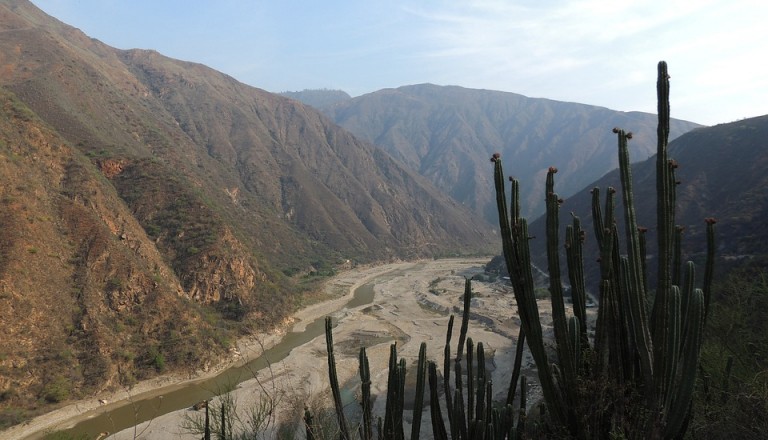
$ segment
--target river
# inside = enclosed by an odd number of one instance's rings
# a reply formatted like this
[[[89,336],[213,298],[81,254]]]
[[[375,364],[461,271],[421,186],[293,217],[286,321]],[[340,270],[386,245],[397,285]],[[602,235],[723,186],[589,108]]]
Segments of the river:
[[[102,432],[117,432],[170,412],[190,407],[196,403],[220,394],[216,391],[231,389],[236,385],[254,377],[254,372],[266,368],[269,364],[281,361],[295,348],[307,343],[324,333],[324,324],[325,316],[320,316],[309,324],[301,331],[287,333],[278,344],[264,351],[263,355],[240,366],[232,367],[209,379],[165,387],[134,396],[128,401],[115,402],[94,410],[72,428],[42,437],[43,433],[32,434],[27,440],[40,439],[62,438],[87,439],[94,439]],[[338,309],[354,308],[371,303],[374,297],[374,286],[383,276],[388,278],[401,275],[404,271],[418,270],[419,264],[407,268],[382,273],[355,289],[352,298]]]

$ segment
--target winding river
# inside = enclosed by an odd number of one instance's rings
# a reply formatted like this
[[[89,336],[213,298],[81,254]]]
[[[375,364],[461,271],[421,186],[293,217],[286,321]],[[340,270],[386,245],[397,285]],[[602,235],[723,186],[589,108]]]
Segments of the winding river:
[[[281,361],[295,348],[307,343],[324,333],[324,324],[325,316],[321,316],[308,324],[303,331],[287,333],[278,344],[267,350],[259,357],[241,366],[232,367],[209,379],[169,386],[162,389],[162,396],[155,390],[134,396],[128,401],[115,402],[100,408],[92,410],[92,414],[71,428],[46,437],[40,433],[29,436],[28,440],[42,438],[63,438],[58,435],[64,434],[64,438],[96,438],[103,431],[114,433],[167,413],[190,407],[196,403],[218,394],[217,390],[231,389],[236,385],[253,377],[253,372],[266,368],[269,364]],[[418,270],[422,266],[417,264],[406,268],[384,272],[355,289],[352,298],[338,309],[354,308],[371,303],[374,297],[374,287],[384,276],[388,279],[402,275],[406,271]]]

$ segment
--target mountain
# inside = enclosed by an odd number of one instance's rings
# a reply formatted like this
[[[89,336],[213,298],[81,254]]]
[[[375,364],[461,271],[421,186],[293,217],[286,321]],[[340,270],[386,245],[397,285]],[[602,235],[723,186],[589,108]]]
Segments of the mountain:
[[[342,90],[324,89],[306,89],[301,91],[289,91],[281,92],[280,95],[297,100],[305,104],[313,107],[317,109],[323,109],[351,99],[351,96]]]
[[[225,350],[240,331],[277,325],[302,301],[302,291],[312,291],[316,274],[331,273],[341,261],[363,262],[486,251],[492,238],[491,227],[384,152],[354,137],[317,111],[297,101],[250,87],[203,65],[171,59],[151,50],[116,50],[47,15],[25,0],[0,3],[0,152],[0,193],[3,209],[0,213],[0,323],[7,337],[0,339],[0,426],[46,407],[39,402],[55,402],[130,383],[168,369],[200,368]]]
[[[114,384],[128,385],[175,365],[186,363],[200,367],[224,352],[219,342],[229,337],[221,326],[203,317],[160,250],[91,161],[49,127],[9,91],[0,90],[0,233],[0,322],[5,336],[0,341],[0,426],[17,423],[31,413],[72,397],[84,396]],[[253,285],[262,274],[242,265],[239,270],[248,271]]]
[[[768,231],[765,227],[768,210],[768,177],[765,172],[768,162],[768,115],[710,127],[696,129],[669,143],[669,157],[677,162],[676,177],[681,182],[677,187],[676,224],[685,227],[682,244],[684,261],[691,260],[697,264],[697,275],[703,275],[703,263],[706,251],[705,218],[710,217],[717,219],[716,253],[718,258],[715,275],[720,277],[733,267],[746,263],[753,263],[765,268],[768,261]],[[598,254],[594,237],[591,209],[591,188],[599,188],[603,196],[609,186],[620,188],[618,171],[612,171],[565,201],[561,208],[560,225],[571,224],[571,211],[579,216],[588,235],[585,245],[585,273],[594,290],[599,277],[599,268],[595,260]],[[634,194],[638,224],[647,228],[649,280],[655,286],[654,277],[649,275],[655,268],[653,251],[656,247],[656,193],[655,156],[632,166]],[[542,267],[547,267],[544,240],[545,219],[540,217],[530,225],[531,234],[541,238],[532,243],[536,263]],[[616,215],[622,212],[621,197],[617,197]],[[556,192],[560,186],[557,173],[556,177]],[[623,215],[616,221],[623,227]],[[628,144],[633,147],[634,139]]]
[[[636,135],[632,152],[634,161],[643,160],[656,151],[656,120],[654,115],[637,112],[621,112],[593,106],[527,97],[512,93],[422,84],[382,90],[341,102],[324,111],[342,127],[382,148],[411,168],[429,179],[437,186],[493,224],[497,224],[492,178],[487,162],[493,153],[500,153],[509,171],[522,182],[523,214],[535,217],[543,212],[544,177],[549,166],[558,167],[563,196],[570,196],[618,165],[613,149],[615,141],[611,136],[611,129],[616,126],[631,129]],[[698,126],[695,123],[673,120],[671,124],[671,139]]]

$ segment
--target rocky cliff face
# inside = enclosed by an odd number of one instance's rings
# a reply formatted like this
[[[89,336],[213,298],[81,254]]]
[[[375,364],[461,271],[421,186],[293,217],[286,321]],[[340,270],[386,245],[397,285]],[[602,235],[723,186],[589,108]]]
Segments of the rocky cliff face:
[[[3,424],[15,421],[38,401],[54,403],[109,387],[128,384],[183,358],[196,364],[217,355],[220,349],[209,336],[217,333],[211,323],[203,321],[175,273],[127,207],[91,162],[43,123],[13,95],[2,90],[0,97],[0,241],[0,315],[4,336],[0,341],[0,412]],[[183,329],[188,338],[177,349],[167,343],[166,335]]]

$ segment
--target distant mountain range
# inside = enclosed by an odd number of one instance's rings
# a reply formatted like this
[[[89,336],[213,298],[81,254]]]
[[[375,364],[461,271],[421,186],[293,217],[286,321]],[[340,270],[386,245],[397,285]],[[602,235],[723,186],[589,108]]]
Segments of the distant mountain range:
[[[497,222],[491,174],[487,162],[492,154],[498,152],[508,164],[508,168],[522,183],[523,212],[532,218],[543,212],[543,192],[545,171],[551,166],[558,167],[563,197],[568,197],[618,165],[611,130],[615,126],[625,127],[636,134],[631,154],[634,161],[644,160],[656,151],[656,115],[638,112],[622,112],[594,106],[527,97],[512,93],[422,84],[382,90],[320,108],[339,124],[360,138],[368,140],[432,181],[439,188],[493,224]],[[696,123],[672,119],[670,139],[701,126]]]
[[[327,89],[307,89],[300,91],[289,91],[281,92],[280,95],[303,102],[303,103],[319,109],[330,107],[338,103],[351,99],[351,96],[347,93],[341,90]]]

